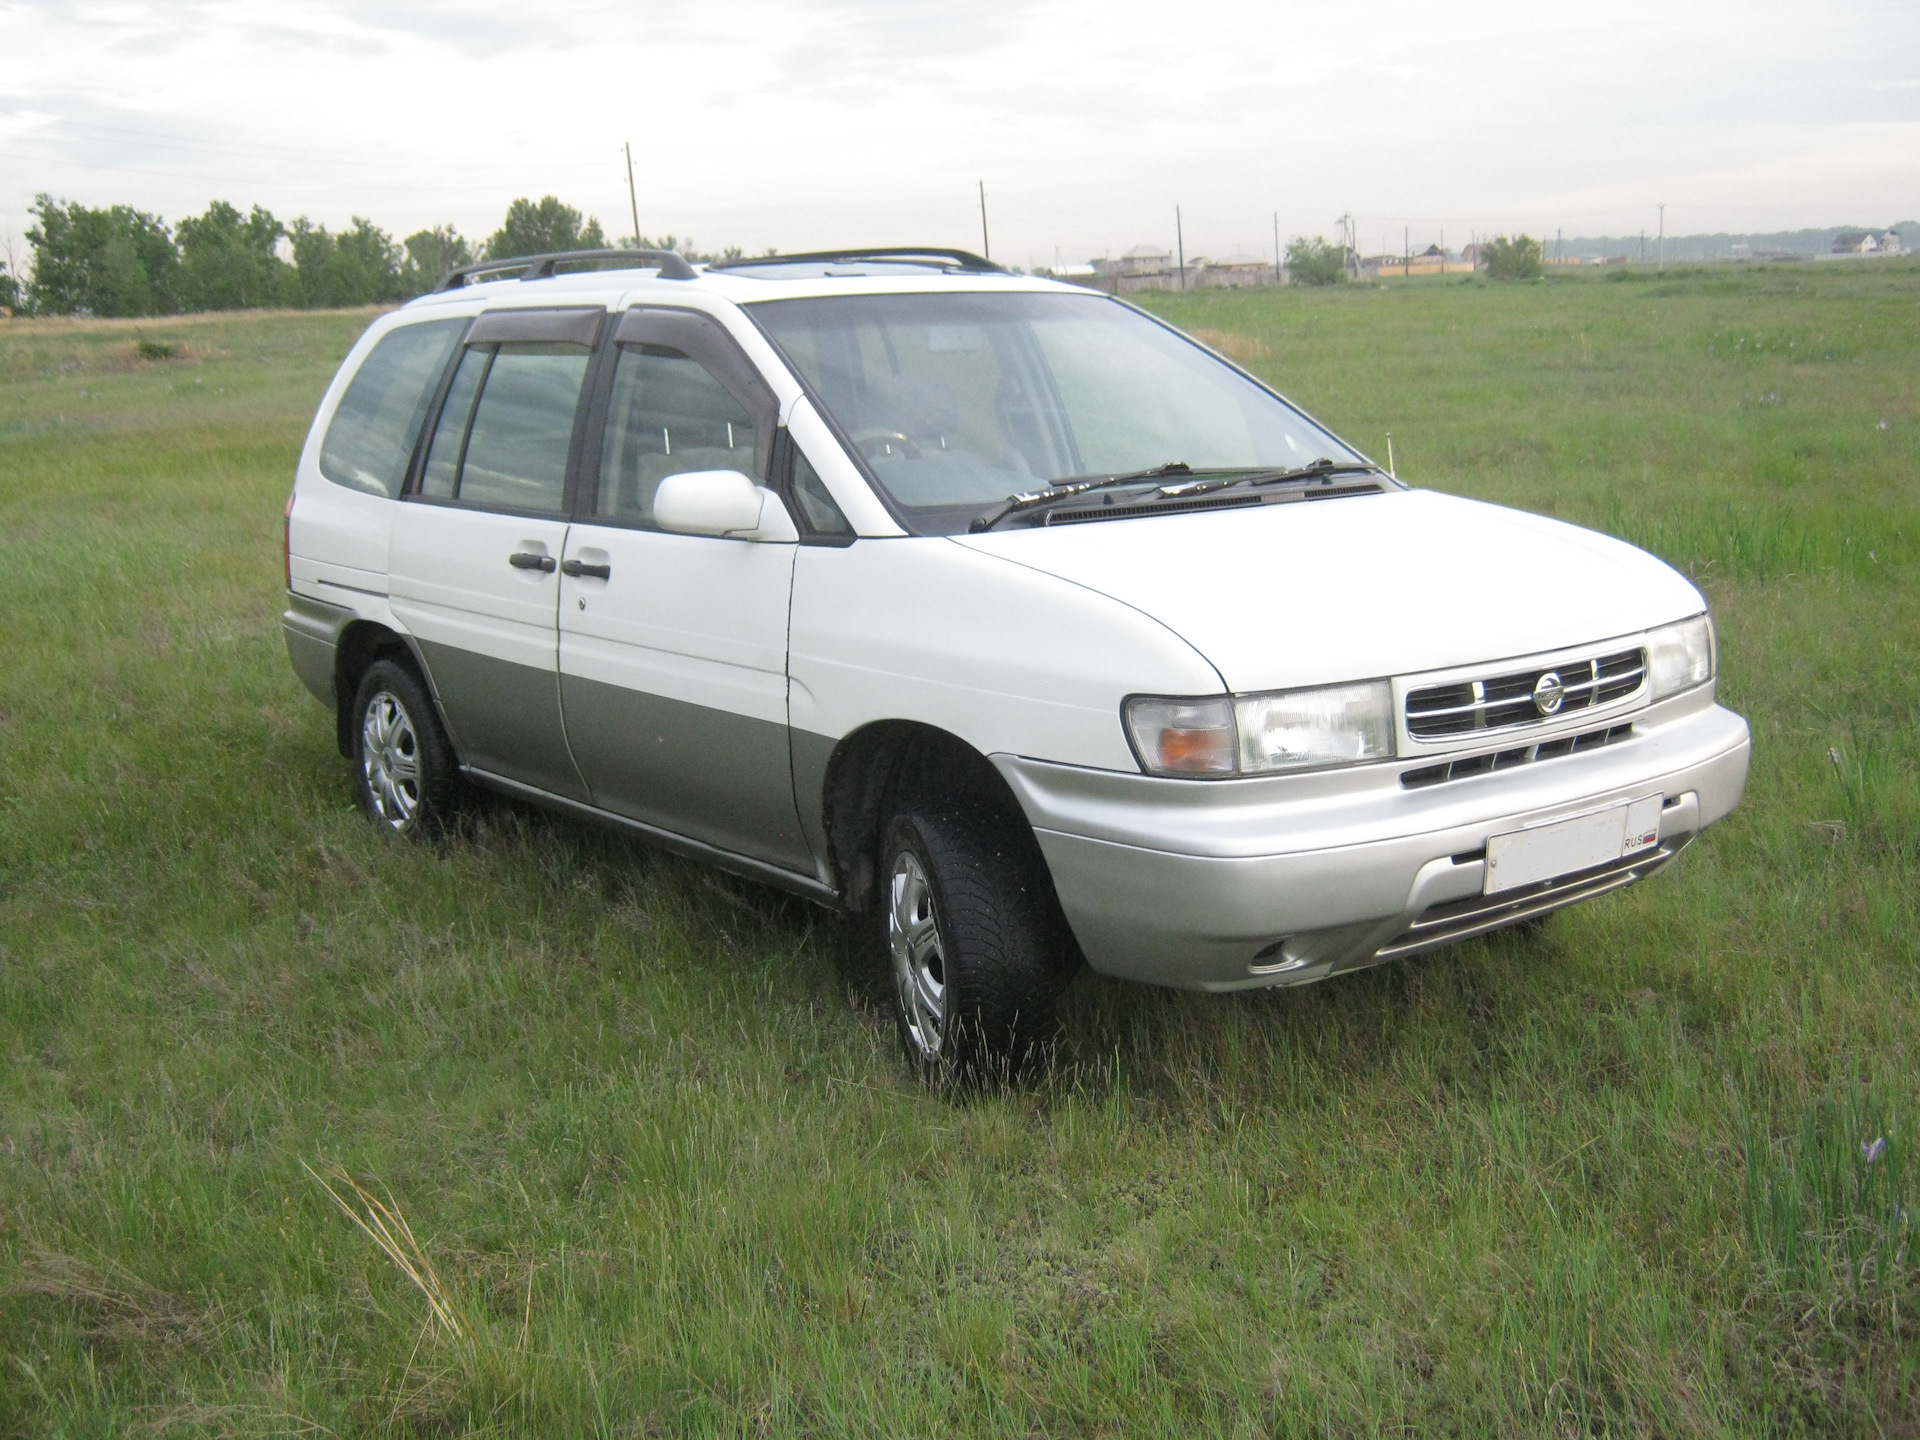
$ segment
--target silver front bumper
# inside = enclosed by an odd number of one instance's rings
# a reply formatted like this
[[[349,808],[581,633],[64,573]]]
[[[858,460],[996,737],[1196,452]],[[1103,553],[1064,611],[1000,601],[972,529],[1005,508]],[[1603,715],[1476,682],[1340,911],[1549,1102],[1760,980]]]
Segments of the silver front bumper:
[[[1092,968],[1114,976],[1185,988],[1225,990],[1308,982],[1508,925],[1631,883],[1662,867],[1700,831],[1735,808],[1744,788],[1751,743],[1744,719],[1715,704],[1711,686],[1637,712],[1632,736],[1603,748],[1412,790],[1400,784],[1406,761],[1304,775],[1213,782],[1176,780],[1059,765],[1004,755],[993,757],[1034,826],[1064,909]],[[1664,796],[1657,847],[1620,862],[1491,897],[1483,895],[1488,837],[1608,804],[1638,799],[1657,790]]]

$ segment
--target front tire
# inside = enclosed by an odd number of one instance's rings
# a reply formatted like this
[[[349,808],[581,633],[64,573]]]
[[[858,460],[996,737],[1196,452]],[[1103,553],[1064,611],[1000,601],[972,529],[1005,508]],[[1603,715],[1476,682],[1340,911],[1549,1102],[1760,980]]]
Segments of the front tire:
[[[884,834],[881,875],[885,933],[894,984],[896,1022],[909,1059],[926,1079],[936,1084],[1012,1079],[1043,1052],[1056,1031],[1055,1005],[1065,971],[1049,881],[992,821],[960,811],[909,811],[895,817]]]
[[[410,668],[386,658],[369,666],[357,688],[353,711],[354,765],[361,807],[375,823],[400,835],[412,836],[438,828],[451,816],[457,798],[459,775],[454,755],[426,689]]]

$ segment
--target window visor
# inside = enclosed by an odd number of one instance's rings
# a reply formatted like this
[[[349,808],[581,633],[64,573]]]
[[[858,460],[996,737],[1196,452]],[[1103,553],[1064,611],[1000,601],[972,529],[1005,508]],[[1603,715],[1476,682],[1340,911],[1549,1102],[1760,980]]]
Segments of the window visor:
[[[595,344],[606,312],[598,308],[569,308],[565,309],[512,309],[487,311],[477,317],[464,340],[468,346],[508,342],[568,343],[591,347]]]

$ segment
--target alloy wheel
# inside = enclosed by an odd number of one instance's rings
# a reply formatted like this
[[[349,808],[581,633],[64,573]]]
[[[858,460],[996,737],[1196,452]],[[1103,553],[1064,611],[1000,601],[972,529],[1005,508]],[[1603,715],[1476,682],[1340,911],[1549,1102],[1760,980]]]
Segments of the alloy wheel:
[[[910,1046],[923,1062],[939,1060],[945,1035],[947,1015],[944,947],[931,884],[919,858],[909,849],[897,854],[891,871],[888,935],[898,1001]]]
[[[362,759],[368,794],[380,820],[398,831],[407,829],[418,810],[421,797],[420,746],[414,723],[403,702],[390,691],[382,690],[371,696],[363,713]]]

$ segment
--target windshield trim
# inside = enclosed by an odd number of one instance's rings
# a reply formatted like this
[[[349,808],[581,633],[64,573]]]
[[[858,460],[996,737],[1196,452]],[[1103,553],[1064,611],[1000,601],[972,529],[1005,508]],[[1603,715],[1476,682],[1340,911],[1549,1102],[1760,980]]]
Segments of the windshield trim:
[[[754,313],[758,306],[839,297],[772,295],[736,303],[772,349],[880,504],[906,535],[918,537],[966,532],[964,523],[958,532],[924,530],[920,518],[898,503],[859,447],[854,444],[833,408],[819,395],[803,370],[770,327],[762,323]],[[1386,469],[1264,380],[1155,314],[1116,295],[1063,284],[1042,290],[1013,292],[1083,297],[1087,303],[1112,303],[1143,317],[1254,385],[1357,457],[1358,461],[1386,475]],[[950,289],[922,290],[913,294],[1007,294],[1003,289],[957,284]],[[891,292],[848,291],[849,296]]]

